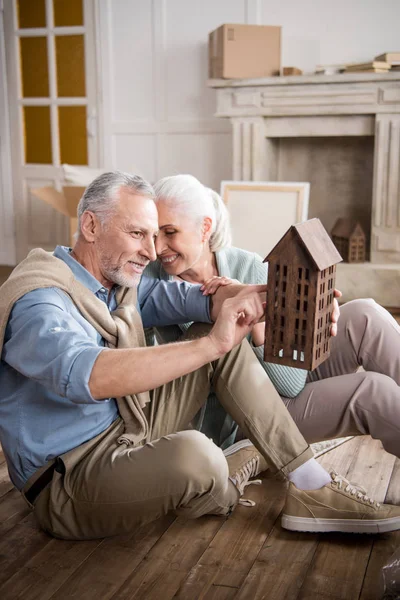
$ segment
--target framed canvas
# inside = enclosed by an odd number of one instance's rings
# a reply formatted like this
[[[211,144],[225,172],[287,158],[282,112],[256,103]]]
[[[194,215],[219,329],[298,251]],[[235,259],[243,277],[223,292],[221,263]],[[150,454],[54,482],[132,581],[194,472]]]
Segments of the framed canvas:
[[[258,253],[263,259],[268,254],[291,225],[307,220],[309,199],[310,184],[305,182],[289,182],[235,181],[221,181],[221,197],[227,206],[230,216],[234,246]]]

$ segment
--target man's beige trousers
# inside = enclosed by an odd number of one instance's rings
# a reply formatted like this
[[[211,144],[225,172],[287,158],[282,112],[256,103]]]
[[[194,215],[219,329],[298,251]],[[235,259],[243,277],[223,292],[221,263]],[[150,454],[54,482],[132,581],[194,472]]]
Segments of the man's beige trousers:
[[[211,385],[226,410],[258,448],[272,470],[287,474],[311,458],[313,454],[254,354],[246,340],[221,359],[151,392],[151,402],[147,407],[150,436],[142,445],[131,447],[117,444],[117,439],[122,432],[123,423],[119,420],[96,438],[62,456],[65,473],[54,472],[53,480],[38,496],[34,508],[40,525],[55,536],[66,539],[89,539],[128,532],[173,510],[177,513],[193,518],[206,514],[228,515],[239,499],[238,491],[228,477],[228,466],[222,451],[202,433],[194,430],[184,430],[207,398]],[[28,481],[25,491],[41,475],[42,468]]]
[[[388,312],[372,300],[353,300],[342,306],[337,336],[331,339],[331,356],[308,376],[308,382],[302,392],[294,399],[283,399],[300,430],[309,443],[332,438],[351,435],[369,434],[374,438],[381,440],[386,451],[400,458],[400,327]],[[357,370],[361,367],[365,370]]]

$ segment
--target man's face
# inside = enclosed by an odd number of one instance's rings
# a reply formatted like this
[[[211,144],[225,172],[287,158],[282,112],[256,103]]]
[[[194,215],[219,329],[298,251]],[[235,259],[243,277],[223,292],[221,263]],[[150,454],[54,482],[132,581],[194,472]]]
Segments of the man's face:
[[[158,230],[157,209],[152,199],[135,194],[125,188],[120,188],[119,193],[119,199],[115,211],[107,222],[100,226],[95,245],[96,256],[101,275],[110,284],[115,284],[130,287],[138,285],[143,271],[149,262],[156,259],[154,240]]]

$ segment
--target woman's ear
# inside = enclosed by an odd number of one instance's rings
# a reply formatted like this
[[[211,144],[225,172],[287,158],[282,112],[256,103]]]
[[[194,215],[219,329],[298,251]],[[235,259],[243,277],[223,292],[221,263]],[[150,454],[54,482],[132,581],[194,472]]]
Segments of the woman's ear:
[[[202,231],[202,240],[203,242],[210,239],[212,230],[212,219],[209,217],[204,217]]]

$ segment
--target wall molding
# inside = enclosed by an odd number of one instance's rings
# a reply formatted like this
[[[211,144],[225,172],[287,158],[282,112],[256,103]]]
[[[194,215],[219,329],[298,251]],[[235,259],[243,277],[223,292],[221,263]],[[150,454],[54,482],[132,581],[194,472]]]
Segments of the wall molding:
[[[136,134],[140,135],[191,134],[207,134],[214,133],[231,134],[231,128],[229,120],[205,119],[194,120],[154,121],[147,120],[127,121],[118,121],[111,123],[110,128],[112,135],[127,135]]]

